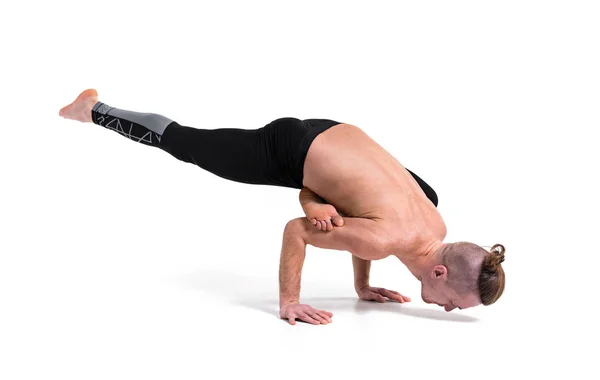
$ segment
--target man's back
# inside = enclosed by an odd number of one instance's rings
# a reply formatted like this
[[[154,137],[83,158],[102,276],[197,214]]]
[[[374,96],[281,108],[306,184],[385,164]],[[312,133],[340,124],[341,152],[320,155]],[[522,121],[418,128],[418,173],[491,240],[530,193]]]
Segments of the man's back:
[[[416,244],[421,240],[429,241],[433,237],[442,240],[446,234],[446,227],[435,205],[428,199],[415,180],[402,164],[358,127],[350,124],[339,124],[318,135],[310,147],[304,165],[304,180],[303,184],[329,203],[345,216],[367,218],[379,221],[382,225],[382,231],[392,233],[400,239],[413,242],[408,246]]]

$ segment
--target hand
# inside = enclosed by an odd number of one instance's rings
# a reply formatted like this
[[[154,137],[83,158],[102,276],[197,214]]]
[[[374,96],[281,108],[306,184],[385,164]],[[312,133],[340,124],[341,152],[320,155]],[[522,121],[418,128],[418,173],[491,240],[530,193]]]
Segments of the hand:
[[[400,303],[409,302],[412,300],[408,297],[402,295],[396,291],[375,287],[366,286],[362,288],[357,291],[358,295],[361,300],[382,302],[386,302],[386,297],[391,300],[396,301]]]
[[[334,206],[327,204],[321,204],[313,203],[315,204],[308,205],[304,208],[306,216],[311,223],[318,229],[324,231],[331,231],[334,225],[338,227],[343,226],[344,222],[342,217],[338,213]]]
[[[327,311],[315,309],[308,305],[304,304],[297,304],[293,303],[285,305],[280,308],[280,317],[284,319],[288,319],[290,324],[295,325],[297,319],[316,325],[321,324],[326,324],[331,322],[331,318],[333,314]]]

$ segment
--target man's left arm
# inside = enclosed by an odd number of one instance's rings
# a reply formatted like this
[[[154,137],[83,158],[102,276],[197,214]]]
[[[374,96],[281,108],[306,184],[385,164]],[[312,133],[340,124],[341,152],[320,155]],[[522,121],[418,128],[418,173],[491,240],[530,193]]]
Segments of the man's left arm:
[[[386,288],[371,287],[369,280],[370,275],[371,261],[362,259],[353,255],[352,258],[354,274],[354,284],[356,292],[360,299],[370,301],[386,302],[386,297],[401,303],[408,302],[412,299],[402,295],[396,291],[385,289]]]
[[[371,265],[371,261],[362,259],[352,254],[352,258],[354,277],[354,283],[355,291],[359,294],[362,289],[369,286],[370,269]]]

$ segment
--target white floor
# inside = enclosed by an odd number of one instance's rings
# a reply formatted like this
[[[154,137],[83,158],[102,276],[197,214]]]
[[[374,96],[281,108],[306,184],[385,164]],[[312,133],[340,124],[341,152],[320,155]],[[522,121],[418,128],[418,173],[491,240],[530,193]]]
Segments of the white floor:
[[[11,60],[4,58],[1,71],[2,137],[0,159],[0,379],[215,379],[236,378],[505,379],[510,377],[594,379],[597,353],[598,223],[597,139],[591,136],[599,124],[598,9],[590,3],[506,2],[494,6],[475,2],[370,5],[347,2],[303,2],[302,8],[271,1],[200,3],[198,11],[178,2],[142,7],[132,2],[69,5],[62,1],[12,9],[10,20],[0,25]],[[358,302],[353,290],[350,254],[308,247],[303,279],[302,301],[335,313],[332,325],[291,325],[277,317],[277,274],[282,231],[286,221],[302,215],[296,190],[229,182],[96,125],[62,120],[57,111],[88,87],[99,89],[101,101],[119,108],[161,114],[197,128],[259,128],[277,117],[330,118],[358,125],[437,191],[450,242],[465,240],[489,247],[498,242],[506,246],[507,288],[497,304],[449,313],[421,302],[419,284],[396,258],[373,263],[371,284],[396,290],[414,298],[409,305]]]

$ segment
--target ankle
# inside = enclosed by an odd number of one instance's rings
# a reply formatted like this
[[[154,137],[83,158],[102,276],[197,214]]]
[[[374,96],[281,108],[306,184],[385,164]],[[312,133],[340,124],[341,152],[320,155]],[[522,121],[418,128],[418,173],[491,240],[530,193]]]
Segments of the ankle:
[[[92,111],[94,106],[97,102],[97,99],[87,101],[82,111],[83,112],[83,116],[84,122],[93,122],[92,115]]]

